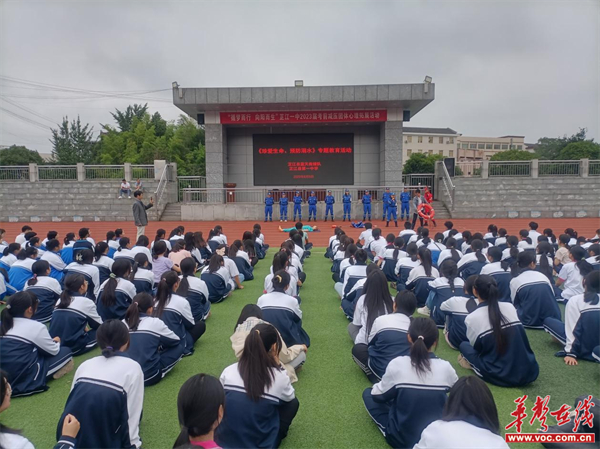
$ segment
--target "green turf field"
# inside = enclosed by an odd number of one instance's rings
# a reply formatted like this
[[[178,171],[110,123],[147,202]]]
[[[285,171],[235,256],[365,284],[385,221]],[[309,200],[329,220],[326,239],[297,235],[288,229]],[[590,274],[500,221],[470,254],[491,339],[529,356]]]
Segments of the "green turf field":
[[[323,257],[323,249],[316,249],[304,265],[308,280],[301,291],[304,327],[312,338],[306,364],[299,373],[299,382],[294,384],[300,404],[300,410],[282,447],[295,448],[364,448],[389,447],[365,411],[361,397],[362,391],[370,385],[363,373],[353,361],[351,354],[352,343],[346,331],[347,320],[339,308],[339,300],[333,289],[329,261]],[[213,313],[207,322],[207,332],[196,345],[195,354],[182,360],[158,385],[146,388],[141,433],[144,448],[171,448],[178,433],[176,399],[179,388],[186,379],[195,373],[204,372],[218,377],[224,368],[236,361],[229,340],[241,308],[248,303],[255,303],[262,292],[264,278],[268,272],[270,263],[263,260],[255,269],[256,280],[244,283],[245,289],[237,292],[223,303],[212,306]],[[540,367],[540,377],[531,385],[518,389],[505,389],[491,386],[498,407],[501,423],[505,425],[512,421],[513,401],[524,394],[528,395],[528,410],[530,410],[536,395],[551,395],[550,410],[556,410],[564,403],[571,405],[576,397],[583,394],[600,395],[600,372],[597,364],[582,362],[576,367],[567,367],[561,358],[552,356],[560,348],[544,331],[527,331]],[[55,444],[56,425],[68,395],[74,372],[57,381],[51,381],[49,392],[29,397],[13,399],[11,408],[1,416],[3,424],[21,429],[37,448],[49,448]],[[452,363],[459,376],[472,374],[456,364],[457,352],[449,348],[441,334],[437,355]],[[97,349],[91,353],[75,359],[76,367],[86,359],[100,354]],[[539,426],[537,422],[532,426],[524,425],[523,432],[536,430]],[[528,444],[521,446],[531,448],[536,446]]]

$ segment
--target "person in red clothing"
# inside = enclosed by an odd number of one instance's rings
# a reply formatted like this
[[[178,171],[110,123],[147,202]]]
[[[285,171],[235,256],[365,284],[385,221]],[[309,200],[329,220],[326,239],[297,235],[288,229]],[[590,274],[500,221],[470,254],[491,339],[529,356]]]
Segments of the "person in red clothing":
[[[424,197],[425,201],[426,202],[430,204],[433,202],[433,196],[431,192],[429,191],[428,187],[425,187],[424,193]]]

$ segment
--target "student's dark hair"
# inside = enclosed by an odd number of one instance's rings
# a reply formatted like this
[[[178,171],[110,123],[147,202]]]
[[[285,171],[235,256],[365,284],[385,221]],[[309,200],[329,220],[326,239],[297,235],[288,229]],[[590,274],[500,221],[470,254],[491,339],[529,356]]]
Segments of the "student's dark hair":
[[[128,345],[130,340],[128,328],[121,320],[115,319],[110,319],[103,322],[98,329],[96,335],[96,339],[99,347],[100,347],[102,355],[107,358],[114,357],[121,347]]]
[[[28,240],[28,241],[26,245],[28,246],[32,246],[37,247],[36,245],[40,243],[40,238],[36,236],[35,236]]]
[[[223,387],[219,379],[207,374],[201,373],[191,377],[181,386],[177,399],[178,417],[181,430],[179,435],[173,447],[175,448],[190,445],[190,437],[194,438],[209,434],[214,424],[219,418],[219,410],[225,403],[225,395]]]
[[[360,248],[362,249],[357,249],[356,253],[354,254],[354,258],[357,265],[365,265],[367,261],[368,257],[367,253],[364,249]]]
[[[21,232],[24,233],[28,232],[26,231],[30,231],[33,229],[30,226],[26,225],[25,225],[21,228]]]
[[[162,315],[166,306],[170,302],[171,297],[174,293],[174,286],[179,280],[177,273],[173,271],[168,271],[163,273],[161,277],[157,287],[156,300],[156,306],[154,310],[154,316],[159,318],[163,316]]]
[[[56,239],[52,239],[47,241],[45,246],[48,251],[55,252],[54,250],[60,247],[60,242]]]
[[[558,239],[560,243],[562,243],[568,250],[570,247],[569,242],[571,238],[568,234],[561,234]]]
[[[454,226],[452,221],[446,221],[444,224],[445,227],[449,230],[453,228],[453,226]]]
[[[404,224],[404,228],[407,229],[412,229],[412,225],[411,222],[407,221]]]
[[[532,222],[529,223],[529,225],[530,229],[535,230],[537,230],[539,226],[538,223],[532,221]]]
[[[577,245],[581,245],[587,242],[587,238],[583,236],[579,236],[578,238],[577,236]],[[30,240],[32,240],[32,241],[36,238],[34,238]]]
[[[122,228],[118,228],[114,230],[116,239],[120,239],[120,238],[123,234],[123,230]]]
[[[429,237],[429,229],[427,228],[423,228],[420,233],[421,237],[422,235],[422,240],[423,246],[427,247],[431,241],[431,240]]]
[[[517,237],[511,235],[506,238],[506,242],[508,247],[518,247],[518,244],[519,242]]]
[[[587,248],[588,253],[592,253],[592,251],[594,255],[591,257],[595,257],[596,262],[600,262],[600,244],[598,243],[594,243]]]
[[[246,392],[251,400],[258,402],[266,390],[270,388],[274,380],[274,369],[279,369],[279,365],[271,353],[271,348],[275,345],[277,353],[281,351],[282,342],[278,332],[271,324],[265,323],[261,323],[254,327],[246,338],[243,351],[239,361],[238,368],[239,374],[243,381]]]
[[[523,251],[519,252],[516,258],[516,263],[513,264],[511,268],[511,273],[513,277],[519,276],[520,274],[529,269],[529,267],[532,263],[536,263],[536,254],[532,251]],[[512,251],[511,254],[512,257]]]
[[[478,240],[482,241],[483,247],[487,247],[488,245],[488,243],[484,238],[483,234],[482,234],[478,232],[476,233],[474,233],[473,236],[472,241],[474,240]]]
[[[445,246],[446,244],[447,249],[449,249],[451,254],[450,258],[456,262],[460,261],[460,256],[457,250],[456,249],[457,242],[456,241],[453,237],[449,237],[447,240]]]
[[[254,236],[253,232],[249,231],[244,231],[242,238],[243,241],[250,240],[254,241],[255,240],[255,236]]]
[[[32,268],[33,277],[26,282],[30,286],[36,285],[38,276],[46,276],[48,271],[50,268],[50,264],[45,260],[39,260],[33,263]]]
[[[92,264],[94,260],[94,252],[91,250],[86,248],[81,250],[80,250],[75,254],[74,261],[79,264],[81,265]]]
[[[446,422],[459,421],[468,421],[475,417],[481,427],[488,430],[496,435],[500,435],[500,427],[497,409],[493,396],[489,388],[485,382],[476,376],[464,376],[459,379],[450,390],[441,419]]]
[[[393,305],[387,282],[386,276],[382,270],[376,270],[368,275],[363,288],[363,294],[365,295],[364,306],[367,312],[366,329],[367,336],[370,332],[373,324],[376,318],[387,313],[391,313]]]
[[[64,244],[67,245],[72,241],[74,241],[75,237],[75,234],[71,232],[70,232],[66,234],[63,240]]]
[[[502,237],[506,237],[507,233],[507,230],[504,228],[500,228],[498,231],[499,236]]]
[[[433,265],[431,251],[427,248],[425,246],[421,246],[418,250],[418,256],[424,269],[426,276],[431,277],[432,275],[432,267]]]
[[[287,267],[289,262],[289,256],[287,252],[285,251],[278,251],[273,257],[273,262],[272,264],[274,273],[281,270],[286,270]]]
[[[440,267],[440,274],[448,280],[451,290],[454,294],[455,288],[454,282],[458,275],[458,270],[457,263],[451,259],[447,259],[443,261]]]
[[[448,237],[453,237],[459,233],[458,230],[454,229],[451,229],[448,234],[450,236]]]
[[[493,246],[488,249],[487,254],[492,260],[492,262],[500,262],[502,258],[502,251],[499,247]]]
[[[388,233],[386,236],[386,242],[389,244],[393,244],[393,243],[395,239],[395,234],[391,233]]]
[[[134,256],[134,259],[131,272],[129,278],[129,280],[133,282],[134,279],[137,272],[139,268],[145,268],[145,267],[149,262],[147,255],[143,253],[139,253]]]
[[[257,228],[254,228],[252,232],[253,232],[254,238],[259,238],[261,233],[261,230]],[[209,240],[210,238],[211,237],[209,233]]]
[[[0,314],[0,336],[5,336],[10,329],[14,326],[14,318],[20,318],[24,317],[25,311],[31,307],[35,313],[38,303],[37,295],[29,291],[25,290],[17,293],[9,297],[6,305]]]
[[[443,233],[437,232],[434,237],[434,241],[437,243],[443,243],[444,239],[444,237]]]
[[[498,233],[498,229],[496,225],[492,224],[490,224],[487,229],[489,230],[487,231],[491,233],[493,237],[497,237]]]
[[[418,259],[417,255],[418,253],[418,249],[419,249],[416,244],[416,243],[413,242],[408,244],[406,248],[406,252],[413,262],[417,261]]]
[[[114,231],[110,230],[106,233],[106,240],[109,241],[114,239],[116,235]]]
[[[584,302],[594,305],[598,304],[599,300],[600,288],[600,270],[594,270],[585,276],[583,283],[585,288],[584,298]]]
[[[372,229],[373,227],[371,222],[366,222],[365,224],[364,222],[365,229]]]
[[[102,304],[107,307],[112,307],[116,302],[116,289],[118,285],[118,278],[127,278],[131,271],[131,264],[129,260],[121,258],[114,261],[111,271],[111,275],[104,285],[101,295]]]
[[[374,240],[378,240],[380,238],[381,234],[381,229],[379,228],[374,228],[372,232],[372,236]]]
[[[301,234],[297,232],[291,239],[297,245],[301,247],[302,246],[302,242],[303,240]],[[351,242],[353,240],[349,238],[347,242]]]
[[[10,254],[15,254],[13,253],[21,249],[21,245],[17,243],[11,243],[4,249],[3,254],[3,256],[6,256]]]
[[[96,244],[95,251],[94,256],[95,254],[95,261],[99,261],[102,256],[106,254],[105,253],[109,248],[108,244],[103,241],[101,241]]]
[[[188,277],[194,277],[197,265],[195,259],[191,257],[186,257],[181,261],[180,266],[182,276],[177,292],[178,296],[187,297],[188,293],[190,287]]]
[[[234,259],[237,255],[238,251],[243,247],[242,241],[238,240],[235,240],[229,248],[228,255],[229,258]]]
[[[119,247],[117,250],[117,251],[121,251],[121,250],[126,248],[130,243],[130,239],[127,237],[121,237],[119,240]]]
[[[186,232],[183,239],[184,245],[184,249],[188,251],[192,251],[195,247],[194,236],[193,232]]]
[[[153,258],[157,260],[158,256],[164,255],[167,251],[167,246],[165,241],[159,240],[160,241],[155,241],[152,251]]]
[[[503,324],[507,323],[507,320],[503,315],[500,310],[498,299],[499,297],[499,291],[498,286],[494,278],[488,275],[479,275],[475,281],[474,288],[477,292],[477,296],[487,304],[489,320],[492,327],[492,331],[494,335],[496,343],[496,349],[500,355],[506,352],[507,339],[503,333],[502,326]]]
[[[81,228],[78,232],[79,238],[81,239],[85,239],[89,234],[89,228]]]
[[[210,273],[214,273],[218,271],[224,264],[224,260],[223,257],[218,254],[213,254],[211,258],[209,259],[208,272]]]
[[[181,231],[180,231],[179,227],[173,228],[169,235],[169,240],[174,236],[180,234]]]
[[[221,225],[216,225],[214,228],[214,232],[215,230],[216,235],[221,235],[223,231],[223,229]]]
[[[417,299],[415,294],[411,291],[407,290],[399,291],[394,299],[394,303],[396,307],[396,313],[400,313],[404,314],[409,317],[412,317],[417,307]]]
[[[137,331],[140,321],[140,314],[146,312],[149,308],[153,307],[153,299],[151,295],[147,293],[143,292],[135,295],[131,303],[126,312],[124,320],[130,330]]]
[[[84,284],[86,279],[82,274],[78,273],[69,273],[64,279],[64,288],[60,296],[59,302],[56,306],[57,309],[67,309],[72,301],[72,297],[79,295],[79,290]]]
[[[56,231],[48,231],[46,236],[47,238],[47,240],[51,240],[56,239],[57,235],[58,237],[58,232]]]
[[[30,246],[28,246],[24,249],[23,249],[18,253],[17,258],[19,260],[23,260],[37,256],[38,252],[37,248]]]
[[[37,235],[37,233],[32,231],[28,231],[30,232],[26,232],[24,236],[26,241],[30,241],[31,239]]]
[[[141,235],[137,240],[135,246],[148,247],[149,243],[150,243],[148,237],[144,235]]]
[[[545,230],[544,228],[543,235],[544,235],[548,237],[550,242],[552,243],[556,243],[557,238],[556,237],[554,234],[552,229],[550,228],[546,228]]]
[[[470,245],[471,242],[473,238],[471,231],[467,230],[466,230],[462,232],[463,240],[465,242]]]
[[[471,296],[474,296],[473,288],[478,277],[478,275],[470,275],[465,281],[464,286],[464,292]]]
[[[166,234],[166,230],[159,228],[156,232],[156,234],[154,240],[155,243],[160,241],[165,238]]]
[[[576,239],[578,237],[578,233],[572,228],[568,228],[563,232],[571,237]]]
[[[473,239],[470,245],[474,252],[478,261],[482,263],[486,263],[486,259],[482,252],[482,251],[484,244],[482,240],[478,239]]]
[[[358,248],[356,244],[351,244],[347,246],[345,251],[344,258],[350,258],[355,255],[358,250]],[[351,258],[351,262],[352,264],[352,260]]]
[[[204,240],[202,232],[198,231],[197,231],[193,233],[193,239],[195,248],[205,248],[207,245],[206,241]]]
[[[295,228],[291,228],[288,234],[288,236],[291,240],[292,239],[294,235],[299,234],[299,231]]]
[[[519,231],[519,236],[529,244],[532,244],[532,240],[529,236],[529,231],[525,229],[523,229]]]
[[[552,263],[548,261],[548,257],[553,258],[553,249],[549,242],[539,242],[537,248],[537,253],[540,257],[539,264],[540,272],[547,276],[552,283],[553,277],[553,270]]]
[[[550,241],[550,240],[547,236],[543,235],[539,235],[537,239],[538,245],[540,242],[544,242],[549,243]]]
[[[277,292],[284,293],[287,287],[289,286],[291,277],[285,270],[280,270],[275,272],[272,279],[272,283],[274,291]]]
[[[0,402],[3,402],[7,394],[8,390],[9,383],[8,379],[8,375],[5,371],[0,369]],[[22,435],[20,430],[10,428],[0,423],[0,434],[7,434]],[[0,449],[6,449],[1,444],[0,445]]]
[[[410,352],[411,365],[420,377],[428,372],[426,371],[431,371],[429,349],[437,344],[439,334],[436,324],[431,318],[417,317],[412,320],[408,330],[408,333],[412,341]]]
[[[248,318],[252,317],[260,319],[263,319],[262,309],[255,304],[246,304],[243,308],[238,319],[234,328],[234,332],[237,328],[237,326],[243,324]]]
[[[253,225],[253,229],[257,229],[260,230],[262,229],[262,225],[261,227],[260,223],[256,223]]]
[[[398,260],[399,253],[402,247],[403,249],[405,245],[405,243],[404,238],[400,237],[396,237],[393,242],[394,245],[393,260],[396,261]]]
[[[569,251],[582,277],[586,276],[594,269],[592,265],[585,259],[586,253],[585,249],[580,246],[576,245],[576,246],[571,247]]]

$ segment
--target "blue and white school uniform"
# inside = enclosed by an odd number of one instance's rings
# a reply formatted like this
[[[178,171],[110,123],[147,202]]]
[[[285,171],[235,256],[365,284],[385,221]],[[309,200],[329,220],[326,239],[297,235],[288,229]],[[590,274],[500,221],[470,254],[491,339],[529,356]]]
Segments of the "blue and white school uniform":
[[[375,254],[374,255],[375,260],[377,260],[383,257],[383,254],[387,245],[387,241],[382,237],[381,236],[376,240],[372,240],[370,246],[370,251]]]
[[[444,277],[441,277],[428,282],[431,299],[429,308],[431,311],[430,316],[435,322],[438,327],[444,327],[446,317],[440,308],[445,301],[454,296],[461,296],[464,290],[464,281],[459,278],[455,278],[453,282],[454,286],[454,291],[451,287],[448,279]]]
[[[220,379],[225,391],[225,416],[216,431],[215,439],[220,447],[229,448],[276,448],[280,426],[279,407],[295,399],[295,391],[284,368],[271,368],[273,375],[272,383],[257,402],[253,401],[246,392],[243,380],[239,373],[238,362],[227,367],[221,374]]]
[[[495,245],[495,242],[497,238],[492,233],[488,232],[483,236],[484,240],[488,242],[491,246]]]
[[[230,280],[229,282],[233,289],[237,288],[237,285],[234,279],[237,275],[240,282],[244,282],[244,277],[240,273],[235,262],[227,256],[223,256],[225,268],[229,271],[230,276]]]
[[[207,285],[204,281],[194,276],[186,276],[189,285],[186,300],[190,303],[191,311],[195,321],[196,322],[207,319],[210,312],[211,304],[209,300],[209,293]],[[184,278],[180,275],[180,279]]]
[[[115,252],[113,256],[114,261],[115,260],[121,259],[125,259],[128,260],[133,266],[135,254],[131,249],[124,248],[121,248],[121,249]],[[150,261],[153,259],[149,259]]]
[[[102,299],[103,288],[110,279],[101,285],[99,296],[98,294],[97,309],[99,314],[105,322],[107,319],[117,319],[122,320],[125,316],[126,311],[131,304],[133,299],[137,293],[134,285],[128,280],[121,278],[117,278],[118,283],[115,292],[116,301],[112,306],[108,307],[103,304]]]
[[[437,267],[441,266],[442,262],[447,259],[450,259],[452,256],[452,250],[446,248],[440,252],[437,262]],[[463,256],[462,252],[455,250],[460,258],[464,257]]]
[[[33,277],[32,265],[37,261],[31,258],[27,258],[23,260],[18,260],[12,264],[10,271],[8,272],[9,276],[9,283],[18,291],[22,291],[24,288],[27,281]]]
[[[362,294],[357,301],[352,321],[352,324],[360,328],[355,338],[354,343],[357,344],[368,344],[367,323],[368,314],[368,310],[365,304],[366,295]],[[385,313],[379,316],[387,315],[393,311],[386,308]]]
[[[367,411],[384,435],[388,444],[395,448],[402,448],[411,447],[418,442],[422,432],[430,423],[441,418],[448,392],[458,379],[457,374],[449,362],[438,358],[430,352],[430,364],[431,370],[423,374],[418,374],[412,364],[409,356],[398,357],[390,362],[381,381],[363,392],[363,398]]]
[[[511,258],[511,257],[510,253],[511,249],[509,246],[502,251],[502,255],[501,260],[503,261],[507,259]],[[523,250],[523,248],[519,247],[517,247],[518,252],[522,252]]]
[[[150,270],[139,266],[134,276],[133,283],[135,287],[137,293],[148,293],[152,294],[154,286],[154,273]]]
[[[151,252],[147,247],[143,246],[134,246],[130,251],[134,258],[135,258],[136,255],[141,253],[146,255],[150,264],[152,261],[152,256]]]
[[[354,286],[347,295],[343,299],[342,297],[341,306],[347,318],[351,321],[353,320],[354,314],[358,300],[362,295],[362,291],[367,278],[362,279],[358,280]]]
[[[425,305],[429,292],[429,282],[439,277],[439,273],[436,268],[432,267],[430,276],[427,275],[423,266],[419,265],[410,271],[406,284],[406,290],[413,290],[417,298],[418,305],[421,307]]]
[[[407,315],[400,313],[392,313],[377,317],[374,321],[370,332],[368,336],[368,355],[369,353],[368,365],[371,370],[380,380],[384,374],[389,363],[395,358],[401,356],[408,355],[411,347],[407,337],[411,320]]]
[[[564,280],[563,288],[564,287],[561,295],[563,299],[569,300],[572,296],[579,295],[584,293],[583,282],[583,278],[575,262],[569,262],[562,267],[558,275],[558,279]]]
[[[99,281],[101,285],[109,278],[112,271],[112,268],[114,261],[113,259],[107,256],[102,255],[99,259],[94,261],[93,265],[97,267],[99,271]]]
[[[55,308],[52,314],[52,320],[49,331],[52,337],[58,336],[61,340],[61,345],[71,348],[74,355],[82,354],[92,349],[96,346],[96,331],[103,322],[97,311],[96,306],[93,301],[86,297],[80,296],[74,296],[67,308]],[[86,331],[88,325],[90,330]]]
[[[389,282],[397,282],[397,277],[395,271],[396,264],[399,259],[407,257],[407,253],[399,249],[396,259],[394,259],[394,253],[396,249],[392,247],[385,250],[382,257],[383,261],[381,267]]]
[[[25,318],[14,318],[14,325],[5,335],[0,337],[0,360],[2,360],[2,369],[7,372],[9,382],[12,388],[12,397],[25,396],[45,391],[49,388],[46,385],[47,378],[51,376],[67,364],[72,358],[71,350],[65,346],[61,347],[59,343],[53,341],[45,325],[39,322]]]
[[[442,251],[446,249],[446,246],[441,243],[436,242],[430,239],[430,240],[426,247],[431,251],[432,259],[433,263],[439,266],[440,262],[439,261],[439,257]],[[425,245],[422,239],[417,242],[417,247],[421,248],[420,247]]]
[[[86,249],[88,249],[94,252],[94,243],[86,239],[82,240],[76,240],[72,246],[72,250],[73,258],[80,251]]]
[[[162,313],[161,319],[180,339],[183,343],[183,354],[188,355],[194,352],[194,341],[191,335],[188,331],[192,329],[196,324],[191,309],[190,303],[184,298],[176,294],[172,294]]]
[[[297,278],[292,275],[290,268],[292,268],[295,270],[295,267],[289,267],[286,270],[290,276],[290,283],[287,290],[285,292],[286,294],[294,297],[297,296]],[[269,293],[273,292],[274,288],[272,282],[274,275],[272,272],[265,277],[264,286],[264,292]],[[297,271],[293,271],[297,274]]]
[[[592,304],[584,301],[584,294],[579,294],[571,297],[567,303],[565,309],[565,322],[552,318],[547,318],[544,322],[544,329],[552,335],[564,345],[564,350],[566,354],[572,357],[593,361],[597,361],[593,356],[594,348],[600,345],[600,302],[596,304]]]
[[[28,291],[35,294],[38,300],[38,306],[35,313],[32,318],[34,320],[42,323],[46,323],[50,321],[52,317],[52,313],[57,302],[62,292],[61,286],[57,280],[49,276],[38,276],[36,284],[32,285],[25,284],[24,290]]]
[[[502,250],[506,249],[507,245],[507,238],[505,237],[497,237],[494,243],[494,246],[496,246],[502,249]]]
[[[76,262],[73,262],[67,266],[65,270],[65,276],[71,273],[75,273],[82,274],[88,282],[88,289],[86,295],[89,298],[96,301],[99,293],[101,284],[100,279],[99,268],[91,264],[80,264]]]
[[[439,420],[435,421],[425,428],[422,433],[419,442],[415,445],[413,449],[454,449],[458,448],[469,449],[509,449],[508,445],[500,435],[496,434],[485,428],[479,417],[470,416],[465,420],[455,420],[451,421]]]
[[[485,265],[481,270],[480,275],[488,275],[492,276],[495,280],[498,286],[500,296],[497,300],[504,302],[511,302],[510,283],[512,279],[512,275],[511,272],[502,268],[502,262],[493,262]]]
[[[109,248],[108,255],[108,257],[112,258],[117,250],[119,249],[120,245],[118,241],[116,240],[107,240],[106,242]]]
[[[440,307],[440,311],[446,315],[446,321],[445,332],[450,345],[454,349],[458,349],[462,342],[468,341],[465,322],[466,317],[477,308],[477,303],[475,299],[464,296],[454,296],[443,302]]]
[[[181,360],[185,344],[161,319],[144,314],[140,314],[140,321],[136,330],[130,330],[130,345],[125,354],[132,359],[139,363],[144,374],[144,380],[145,386],[150,386],[157,383]]]
[[[397,286],[397,290],[401,291],[406,289],[406,283],[412,269],[422,264],[418,259],[413,261],[410,257],[405,257],[403,258],[399,258],[396,264],[395,273],[398,279]]]
[[[63,261],[66,265],[68,265],[74,261],[73,250],[73,246],[74,242],[72,242],[68,245],[63,245],[63,247],[60,252],[60,256]]]
[[[506,322],[502,324],[502,331],[506,339],[506,347],[503,355],[498,352],[495,338],[489,318],[488,305],[483,301],[465,320],[469,342],[460,343],[459,349],[462,354],[472,366],[475,373],[487,382],[504,387],[514,387],[526,385],[536,380],[539,373],[539,367],[529,343],[524,327],[520,321],[516,310],[512,304],[504,302],[499,303],[500,312],[504,317]]]
[[[68,413],[76,416],[81,425],[76,441],[76,447],[103,448],[140,448],[142,443],[139,434],[139,423],[141,419],[144,395],[143,371],[138,363],[120,353],[110,358],[99,356],[83,362],[76,371],[70,393],[65,405],[64,411],[57,426],[57,436],[61,434],[63,419]]]
[[[184,239],[184,237],[180,235],[175,235],[171,237],[170,236],[169,241],[172,247],[174,247],[178,242],[179,241]]]
[[[17,261],[17,257],[13,254],[9,254],[0,258],[0,268],[4,268],[7,272],[9,272],[13,264]]]
[[[302,327],[302,314],[297,299],[281,292],[273,292],[265,294],[258,298],[257,305],[263,310],[263,319],[276,327],[288,347],[303,344],[310,347],[310,339],[308,335]]]
[[[485,262],[481,262],[477,259],[477,255],[474,251],[470,253],[468,253],[461,257],[457,264],[459,275],[465,280],[472,275],[479,275],[482,269],[488,262],[484,255]]]
[[[598,257],[599,256],[593,256],[586,259],[587,262],[590,263],[595,270],[600,270],[600,261]]]
[[[212,303],[217,303],[223,301],[233,289],[229,270],[226,267],[222,266],[214,273],[209,272],[208,267],[204,268],[201,275],[201,279],[206,283],[209,293],[209,301]]]
[[[512,302],[517,311],[520,321],[525,327],[542,328],[544,320],[549,317],[561,320],[561,313],[555,298],[553,289],[547,277],[543,274],[534,270],[527,269],[518,276],[512,279],[510,283],[511,295]]]
[[[529,243],[525,240],[521,240],[518,244],[518,248],[522,249],[523,251],[527,250],[531,251],[535,251],[536,247],[537,246],[532,242],[531,244]]]
[[[61,281],[64,275],[64,271],[67,265],[63,260],[59,253],[52,252],[47,250],[40,258],[40,260],[44,260],[48,262],[50,266],[51,270],[50,276],[57,280],[57,281]]]
[[[170,241],[165,239],[160,239],[160,241],[164,242],[166,245],[168,250],[170,251],[172,250],[172,246]],[[152,241],[151,244],[150,248],[151,250],[152,251],[154,247],[155,241]]]
[[[359,280],[367,277],[366,271],[367,267],[366,265],[351,265],[345,270],[344,275],[342,282],[342,293],[341,298],[345,297],[350,291],[356,283]]]

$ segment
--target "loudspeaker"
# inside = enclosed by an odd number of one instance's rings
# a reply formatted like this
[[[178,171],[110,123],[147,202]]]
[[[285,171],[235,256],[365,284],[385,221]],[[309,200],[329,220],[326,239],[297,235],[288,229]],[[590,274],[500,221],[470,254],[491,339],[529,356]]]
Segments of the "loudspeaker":
[[[455,158],[444,158],[444,163],[451,178],[455,176]]]
[[[403,121],[405,122],[409,122],[411,117],[410,110],[403,110]]]
[[[205,122],[205,115],[203,114],[197,114],[197,122],[199,125],[203,125]]]

